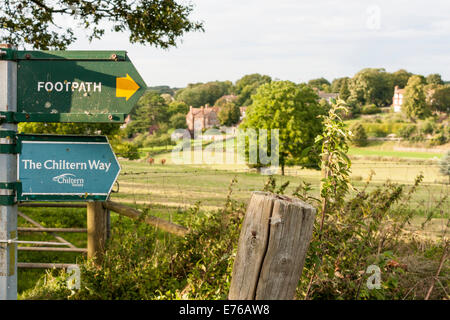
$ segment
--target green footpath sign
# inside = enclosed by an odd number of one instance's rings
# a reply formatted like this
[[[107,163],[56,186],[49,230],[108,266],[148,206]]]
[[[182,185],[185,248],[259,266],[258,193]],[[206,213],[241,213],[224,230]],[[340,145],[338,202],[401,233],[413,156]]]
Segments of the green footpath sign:
[[[133,65],[124,51],[12,51],[12,60],[17,60],[17,112],[15,116],[17,122],[124,122],[124,118],[131,110],[145,91],[146,84]]]

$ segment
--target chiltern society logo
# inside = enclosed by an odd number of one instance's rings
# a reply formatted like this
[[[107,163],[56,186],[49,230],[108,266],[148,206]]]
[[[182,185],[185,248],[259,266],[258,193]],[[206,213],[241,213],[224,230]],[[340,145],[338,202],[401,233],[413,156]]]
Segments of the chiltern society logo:
[[[57,176],[53,177],[52,180],[60,184],[69,184],[73,186],[71,187],[83,187],[84,185],[84,179],[80,178],[75,178],[77,177],[73,174],[67,173]]]

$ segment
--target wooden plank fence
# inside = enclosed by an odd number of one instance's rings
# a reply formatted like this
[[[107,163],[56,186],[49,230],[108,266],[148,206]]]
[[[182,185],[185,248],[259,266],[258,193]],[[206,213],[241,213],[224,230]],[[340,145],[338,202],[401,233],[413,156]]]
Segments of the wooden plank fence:
[[[146,215],[142,217],[143,213],[133,208],[111,201],[106,202],[68,203],[20,203],[18,207],[25,207],[44,208],[48,207],[55,208],[87,208],[87,228],[46,228],[26,215],[21,212],[17,214],[36,227],[32,228],[28,227],[17,228],[20,233],[29,233],[46,232],[51,234],[58,242],[53,245],[62,245],[67,247],[54,247],[42,246],[46,244],[54,244],[38,241],[22,242],[36,245],[32,247],[24,246],[17,247],[21,251],[65,252],[74,252],[86,254],[88,258],[95,259],[99,263],[102,258],[109,232],[109,211],[113,211],[121,215],[137,220],[142,218],[142,222],[151,225],[178,236],[184,236],[189,232],[188,228],[176,224],[154,216]],[[66,233],[87,233],[87,248],[78,248],[68,241],[56,233]],[[74,264],[42,263],[18,263],[18,268],[66,268]]]

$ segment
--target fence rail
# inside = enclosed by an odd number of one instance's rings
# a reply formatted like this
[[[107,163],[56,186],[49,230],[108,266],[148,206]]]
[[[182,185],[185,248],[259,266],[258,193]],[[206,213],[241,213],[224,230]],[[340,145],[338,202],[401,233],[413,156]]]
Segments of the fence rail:
[[[87,214],[88,228],[52,228],[44,227],[33,219],[21,212],[17,214],[36,227],[21,227],[17,229],[21,233],[50,233],[58,242],[28,241],[16,241],[17,243],[38,245],[33,247],[28,247],[24,246],[18,247],[18,251],[55,252],[70,252],[87,254],[89,258],[101,259],[104,250],[109,228],[107,216],[107,211],[110,210],[119,214],[130,218],[136,220],[143,218],[142,222],[148,224],[175,235],[180,236],[184,236],[189,232],[188,228],[165,220],[157,217],[146,215],[140,211],[119,203],[110,201],[104,202],[91,202],[82,204],[76,203],[20,203],[18,207],[49,208],[87,208]],[[56,232],[65,233],[87,233],[88,243],[88,248],[78,248],[67,240],[57,235]],[[66,268],[74,264],[46,263],[18,263],[18,268]],[[39,246],[42,245],[66,246],[68,247],[59,247]]]

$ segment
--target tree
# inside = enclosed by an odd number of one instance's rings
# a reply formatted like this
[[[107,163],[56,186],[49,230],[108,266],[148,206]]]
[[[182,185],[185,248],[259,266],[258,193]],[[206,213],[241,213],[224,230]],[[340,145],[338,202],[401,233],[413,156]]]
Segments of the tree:
[[[147,132],[151,126],[158,125],[158,123],[166,123],[168,120],[167,106],[164,99],[155,91],[147,91],[139,100],[135,109],[132,110],[132,121],[128,125],[126,129],[129,136],[130,136],[136,133],[143,133]]]
[[[228,81],[221,82],[219,81],[212,82],[194,84],[190,84],[185,88],[177,91],[175,97],[177,101],[181,101],[185,102],[188,106],[199,107],[205,105],[205,104],[214,105],[217,100],[221,97],[228,94],[232,91],[233,86],[232,82]]]
[[[170,127],[176,129],[183,129],[187,128],[186,118],[186,114],[182,113],[176,113],[171,116],[169,120],[170,124]]]
[[[351,131],[353,135],[351,138],[351,140],[354,145],[359,147],[366,146],[368,143],[367,135],[365,130],[362,124],[358,123],[351,127]]]
[[[312,88],[304,84],[297,85],[289,81],[274,81],[260,86],[257,91],[252,97],[253,102],[247,110],[247,114],[239,128],[246,129],[264,129],[268,130],[279,129],[279,160],[283,175],[285,167],[288,163],[297,164],[306,167],[317,167],[319,160],[318,152],[314,152],[312,148],[316,136],[322,132],[322,123],[318,116],[326,113],[319,105],[318,97]],[[270,139],[270,132],[268,136]]]
[[[391,77],[384,69],[367,68],[362,70],[355,75],[352,79],[349,87],[351,94],[350,96],[351,100],[357,101],[361,105],[374,104],[381,107],[388,105],[392,102],[392,97],[394,92],[394,88]]]
[[[394,87],[397,86],[400,88],[405,88],[405,87],[407,84],[409,79],[413,74],[403,69],[401,69],[391,74],[392,80],[392,84]]]
[[[252,104],[251,96],[256,93],[256,89],[263,84],[268,83],[272,81],[271,77],[267,75],[263,75],[257,73],[251,74],[243,76],[242,78],[236,81],[235,92],[238,96],[237,103],[238,106],[248,106]]]
[[[227,95],[223,96],[216,101],[214,106],[215,106],[220,108],[231,102],[236,103],[238,97],[234,95]]]
[[[350,92],[348,84],[349,80],[345,78],[344,79],[342,82],[341,89],[340,87],[339,94],[339,98],[345,101],[350,97]]]
[[[331,86],[330,82],[326,79],[322,77],[321,78],[315,79],[308,81],[308,85],[319,90],[324,91],[329,91]]]
[[[240,109],[238,105],[233,102],[229,102],[224,105],[220,107],[218,115],[219,120],[221,125],[227,126],[231,126],[236,124],[239,122],[240,118]]]
[[[341,88],[345,81],[346,82],[348,86],[348,81],[351,79],[348,77],[340,77],[342,78],[337,78],[332,81],[331,86],[330,88],[331,92],[340,92],[341,90]]]
[[[422,119],[429,115],[430,111],[426,101],[426,96],[424,91],[424,87],[421,76],[413,75],[408,81],[403,98],[404,102],[403,103],[402,108],[407,116],[412,120],[417,118]]]
[[[429,99],[431,109],[437,111],[441,112],[450,113],[450,85],[438,85],[431,89],[431,95]]]
[[[442,79],[440,74],[431,74],[426,77],[426,83],[428,84],[443,85],[444,83]]]
[[[2,28],[0,32],[0,41],[18,46],[27,44],[36,49],[48,50],[53,49],[65,49],[77,40],[73,29],[63,23],[69,18],[74,19],[87,32],[89,41],[101,38],[105,32],[104,25],[111,25],[111,31],[118,32],[128,32],[130,43],[148,44],[163,48],[168,48],[176,45],[177,40],[187,32],[204,30],[202,22],[190,21],[189,17],[193,10],[193,4],[180,4],[174,0],[98,0],[94,1],[86,0],[4,0],[0,8],[0,24]],[[57,21],[62,21],[58,25]]]
[[[189,111],[189,106],[185,103],[181,101],[173,101],[168,105],[167,112],[169,117],[173,116],[172,115],[180,113],[186,115]]]

